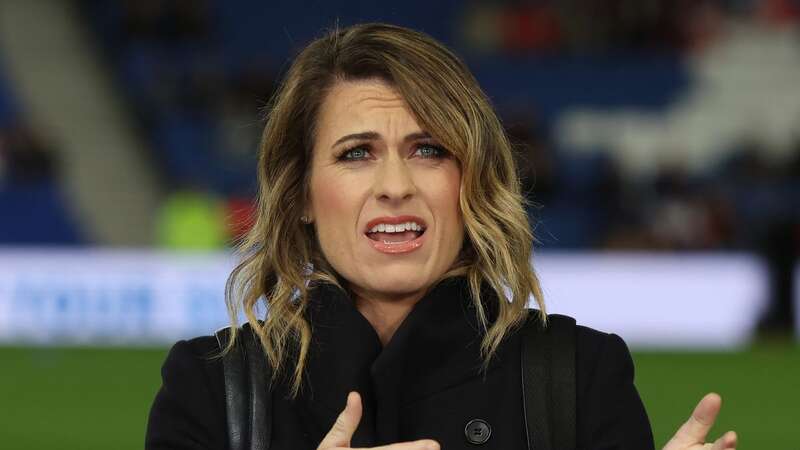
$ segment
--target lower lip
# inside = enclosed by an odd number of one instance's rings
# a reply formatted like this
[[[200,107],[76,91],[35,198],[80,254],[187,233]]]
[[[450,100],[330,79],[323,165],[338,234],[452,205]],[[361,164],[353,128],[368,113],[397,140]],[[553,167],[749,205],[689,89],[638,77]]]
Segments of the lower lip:
[[[427,230],[426,232],[412,240],[394,243],[386,243],[382,241],[376,241],[371,239],[365,235],[365,237],[373,248],[380,252],[388,254],[393,254],[408,253],[418,249],[423,245]]]

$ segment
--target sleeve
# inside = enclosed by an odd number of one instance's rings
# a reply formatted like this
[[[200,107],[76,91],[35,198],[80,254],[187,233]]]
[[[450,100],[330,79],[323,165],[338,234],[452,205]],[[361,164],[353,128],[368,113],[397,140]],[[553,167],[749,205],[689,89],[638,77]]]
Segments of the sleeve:
[[[654,442],[650,423],[645,409],[634,383],[634,367],[632,358],[625,342],[617,335],[603,333],[580,326],[576,352],[577,363],[577,448],[583,450],[647,450],[654,449]]]
[[[224,449],[228,448],[222,371],[221,362],[211,356],[217,347],[213,337],[206,337],[185,341],[179,341],[170,350],[161,370],[162,384],[155,398],[150,411],[145,440],[145,450]]]

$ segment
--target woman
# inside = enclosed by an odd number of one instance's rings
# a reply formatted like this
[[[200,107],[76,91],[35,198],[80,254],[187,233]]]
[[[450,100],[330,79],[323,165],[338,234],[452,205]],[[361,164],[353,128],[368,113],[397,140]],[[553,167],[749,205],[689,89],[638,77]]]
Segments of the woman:
[[[382,24],[368,24],[337,30],[309,44],[294,61],[273,102],[262,140],[259,165],[260,203],[255,225],[242,246],[246,257],[231,276],[227,293],[233,321],[241,308],[265,352],[273,374],[271,449],[325,449],[359,447],[394,449],[472,448],[527,449],[520,382],[520,326],[529,314],[525,304],[531,296],[544,312],[540,285],[529,263],[532,241],[507,137],[490,104],[462,62],[439,43],[418,32]],[[631,356],[621,338],[579,326],[576,331],[577,448],[653,449],[650,425],[634,385]],[[147,435],[147,449],[228,448],[223,371],[213,336],[176,343],[163,366],[163,385],[152,406]],[[719,396],[709,395],[668,446],[669,450],[701,448],[719,407]],[[473,442],[464,436],[465,422],[478,418],[486,428],[487,441]],[[736,437],[730,432],[714,444],[714,449],[734,448]],[[270,313],[259,323],[258,305],[266,301]]]

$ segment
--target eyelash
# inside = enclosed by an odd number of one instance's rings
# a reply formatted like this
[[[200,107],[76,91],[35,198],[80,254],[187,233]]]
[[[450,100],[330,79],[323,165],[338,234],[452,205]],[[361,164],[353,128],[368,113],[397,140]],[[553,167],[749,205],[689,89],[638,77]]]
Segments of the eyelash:
[[[440,146],[432,144],[420,144],[415,147],[415,153],[421,149],[426,148],[434,149],[437,154],[428,156],[420,156],[424,159],[445,159],[449,154],[447,150]],[[357,150],[360,150],[364,152],[370,151],[366,145],[358,145],[346,149],[337,156],[337,160],[343,162],[351,162],[360,161],[364,159],[363,157],[360,158],[348,157],[351,153]]]

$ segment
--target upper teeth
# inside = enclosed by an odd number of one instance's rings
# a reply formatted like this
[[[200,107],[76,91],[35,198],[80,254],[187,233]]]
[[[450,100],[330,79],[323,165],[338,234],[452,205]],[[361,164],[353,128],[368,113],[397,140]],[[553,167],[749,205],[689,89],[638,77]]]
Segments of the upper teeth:
[[[381,232],[387,232],[391,233],[398,232],[404,232],[410,230],[416,231],[420,231],[424,228],[422,226],[414,222],[405,222],[407,223],[393,224],[380,224],[376,225],[369,230],[368,233]]]

